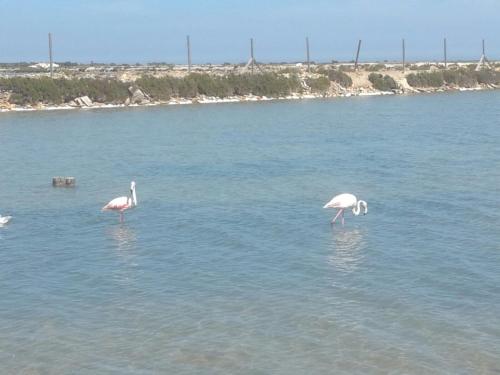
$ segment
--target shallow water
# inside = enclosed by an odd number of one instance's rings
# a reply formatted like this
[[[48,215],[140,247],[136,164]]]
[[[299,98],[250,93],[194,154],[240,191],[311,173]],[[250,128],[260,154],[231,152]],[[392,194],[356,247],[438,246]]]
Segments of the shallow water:
[[[93,373],[142,374],[164,373],[187,374],[307,374],[346,373],[439,374],[500,373],[500,227],[499,200],[500,170],[500,92],[454,94],[167,107],[137,109],[0,114],[1,175],[0,214],[13,214],[14,220],[0,231],[0,372],[40,374]],[[335,213],[321,208],[334,194],[350,191],[369,203],[369,215],[355,217],[346,214],[346,227],[330,227],[329,221]],[[114,197],[126,194],[131,180],[136,180],[139,206],[126,214],[122,225],[115,213],[100,213],[100,208]],[[77,189],[53,189],[50,178],[59,175],[76,176]]]

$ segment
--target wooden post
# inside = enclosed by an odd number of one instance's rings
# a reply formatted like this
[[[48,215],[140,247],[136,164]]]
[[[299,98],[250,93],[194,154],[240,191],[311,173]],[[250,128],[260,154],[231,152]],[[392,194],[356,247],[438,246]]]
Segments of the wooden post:
[[[403,73],[405,73],[405,40],[403,37],[402,42],[402,59]]]
[[[53,78],[53,63],[52,46],[52,36],[50,32],[48,35],[49,49],[49,53],[50,71],[50,77]]]
[[[188,67],[188,73],[192,72],[191,71],[191,50],[190,41],[190,37],[188,34],[186,38],[187,40],[187,49]]]
[[[444,65],[446,71],[447,68],[447,41],[445,37],[444,40],[444,46],[443,44],[444,50]]]
[[[359,56],[361,45],[361,41],[362,43],[361,38],[358,42],[357,52],[356,55],[355,66],[355,70],[357,70],[358,66]]]
[[[255,63],[254,56],[254,47],[253,38],[250,39],[250,43],[251,61],[251,69],[252,75],[254,72],[254,61]]]
[[[484,69],[487,63],[486,59],[485,50],[485,41],[486,40],[482,39],[482,58],[481,56],[482,62],[482,68]]]
[[[307,68],[308,74],[310,71],[310,54],[309,43],[309,39],[310,38],[306,37],[306,50],[307,64]]]

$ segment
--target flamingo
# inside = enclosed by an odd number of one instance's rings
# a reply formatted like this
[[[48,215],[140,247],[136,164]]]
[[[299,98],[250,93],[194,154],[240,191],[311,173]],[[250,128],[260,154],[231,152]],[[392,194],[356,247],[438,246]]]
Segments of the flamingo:
[[[120,222],[123,222],[123,212],[128,209],[137,206],[137,201],[135,187],[135,183],[136,182],[132,181],[130,187],[130,194],[128,197],[126,196],[119,197],[112,200],[102,208],[102,211],[111,210],[115,211],[119,211],[120,215]]]
[[[0,227],[8,223],[12,218],[12,216],[1,216],[0,214]]]
[[[355,216],[359,215],[361,211],[361,205],[364,209],[364,215],[366,215],[368,211],[368,207],[366,202],[362,200],[357,200],[356,195],[345,193],[334,196],[323,208],[335,208],[339,209],[335,217],[333,218],[331,223],[334,224],[338,217],[341,216],[342,226],[344,225],[344,210],[352,207],[352,211]]]

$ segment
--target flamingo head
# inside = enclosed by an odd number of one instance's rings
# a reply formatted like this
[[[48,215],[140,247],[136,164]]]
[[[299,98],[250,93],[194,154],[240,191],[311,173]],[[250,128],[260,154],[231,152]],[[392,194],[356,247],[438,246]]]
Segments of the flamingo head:
[[[368,206],[366,202],[367,201],[360,200],[359,202],[362,207],[363,205],[364,210],[363,215],[366,215],[368,212]]]

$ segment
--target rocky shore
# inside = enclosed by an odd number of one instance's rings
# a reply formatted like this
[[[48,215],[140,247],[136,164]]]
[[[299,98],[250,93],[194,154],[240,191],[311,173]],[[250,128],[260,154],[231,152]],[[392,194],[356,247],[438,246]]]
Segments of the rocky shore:
[[[459,87],[455,88],[423,89],[391,91],[382,91],[372,90],[368,91],[348,92],[337,94],[296,94],[280,97],[254,96],[255,95],[238,96],[234,96],[222,98],[202,95],[191,99],[185,98],[173,98],[167,101],[155,101],[151,100],[136,102],[126,102],[121,104],[117,104],[93,102],[87,97],[83,97],[77,98],[69,103],[60,105],[39,103],[35,106],[21,106],[4,102],[0,102],[0,113],[13,112],[40,111],[69,110],[80,109],[80,110],[99,109],[128,108],[167,105],[181,105],[204,104],[257,102],[262,101],[291,100],[299,100],[354,97],[390,95],[421,94],[427,94],[443,92],[452,92],[475,91],[499,89],[500,87],[491,85],[472,88]]]
[[[358,71],[350,67],[316,66],[307,71],[303,65],[283,67],[276,71],[276,66],[271,66],[274,81],[270,81],[269,85],[286,82],[288,90],[276,90],[280,94],[260,95],[251,92],[239,95],[233,94],[238,90],[233,87],[219,95],[191,94],[186,98],[171,90],[167,98],[162,98],[160,90],[167,84],[179,85],[182,80],[189,80],[190,75],[186,72],[162,72],[158,75],[158,70],[146,71],[139,74],[127,74],[115,77],[104,77],[97,74],[92,77],[69,75],[61,71],[56,79],[68,82],[78,82],[83,79],[92,80],[96,82],[114,82],[122,86],[119,99],[107,100],[99,100],[102,95],[94,93],[94,101],[91,94],[72,97],[64,92],[64,96],[69,98],[56,103],[47,100],[31,101],[27,103],[14,100],[16,93],[15,88],[6,87],[5,82],[16,78],[1,78],[5,86],[0,86],[0,112],[51,110],[90,109],[167,105],[205,104],[281,100],[291,100],[382,95],[397,95],[459,91],[488,90],[500,88],[500,73],[494,68],[486,72],[475,72],[472,65],[464,66],[457,65],[451,70],[444,70],[439,66],[425,66],[425,70],[419,67],[404,71],[395,65],[372,64],[363,66]],[[236,86],[242,83],[230,81],[229,74],[241,81],[244,72],[221,73],[215,70],[196,74],[199,85],[208,83],[209,87],[222,84],[229,84],[225,80]],[[48,79],[44,72],[38,75],[20,78],[34,82],[38,79]],[[246,75],[250,80],[259,75]],[[177,80],[174,84],[164,79]],[[296,86],[291,85],[292,80]],[[177,85],[175,89],[181,90]]]

